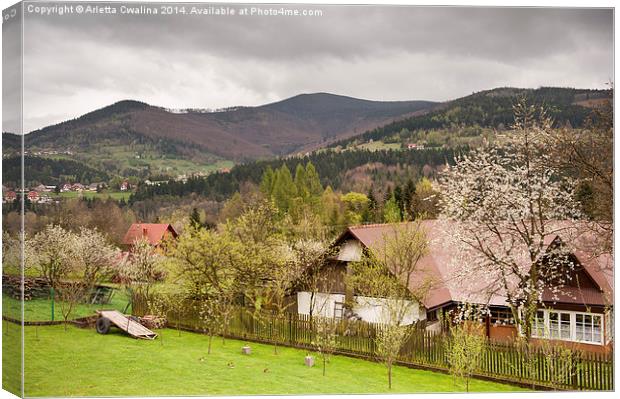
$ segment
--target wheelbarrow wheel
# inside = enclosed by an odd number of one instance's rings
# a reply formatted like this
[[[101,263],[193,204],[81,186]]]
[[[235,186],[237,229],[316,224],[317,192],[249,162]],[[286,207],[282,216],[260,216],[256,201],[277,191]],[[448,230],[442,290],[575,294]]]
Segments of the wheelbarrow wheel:
[[[111,326],[111,322],[108,318],[104,317],[99,317],[97,320],[96,325],[96,329],[98,333],[103,334],[107,334],[109,331]]]

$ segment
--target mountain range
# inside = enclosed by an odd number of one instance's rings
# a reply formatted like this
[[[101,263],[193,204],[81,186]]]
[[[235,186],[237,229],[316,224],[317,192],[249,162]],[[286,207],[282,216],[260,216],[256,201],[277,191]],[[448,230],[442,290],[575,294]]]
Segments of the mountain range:
[[[429,101],[370,101],[324,93],[300,95],[275,103],[254,107],[237,107],[231,110],[215,112],[172,112],[163,108],[131,100],[122,101],[84,115],[78,118],[31,132],[26,137],[26,147],[33,149],[63,149],[78,152],[86,150],[98,141],[113,140],[126,144],[132,141],[138,143],[150,142],[161,147],[183,147],[188,144],[197,147],[215,156],[236,161],[286,155],[302,150],[318,148],[330,142],[345,139],[402,118],[419,114],[437,104]]]
[[[302,153],[330,146],[346,145],[354,140],[359,141],[383,140],[404,130],[411,131],[422,129],[453,129],[459,126],[475,126],[493,128],[508,126],[512,118],[512,107],[518,98],[528,98],[533,104],[544,104],[558,121],[576,126],[582,125],[590,111],[599,101],[611,97],[611,91],[564,88],[547,88],[531,89],[497,88],[443,103],[428,101],[372,101],[325,93],[302,94],[274,103],[253,107],[239,107],[213,112],[195,110],[175,111],[133,100],[124,100],[86,114],[77,118],[31,132],[25,136],[25,147],[31,155],[50,158],[76,160],[107,173],[128,176],[174,175],[186,172],[210,171],[237,163]],[[19,155],[19,136],[8,133],[3,133],[4,156]]]

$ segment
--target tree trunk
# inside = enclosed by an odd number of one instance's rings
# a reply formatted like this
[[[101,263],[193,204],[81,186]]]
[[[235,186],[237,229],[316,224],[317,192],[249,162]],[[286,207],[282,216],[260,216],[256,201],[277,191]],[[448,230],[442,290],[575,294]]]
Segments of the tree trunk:
[[[209,336],[208,347],[208,354],[211,354],[212,340],[213,336],[210,332]]]
[[[391,362],[388,362],[387,369],[388,367],[388,385],[390,391],[392,388],[392,367]]]
[[[229,316],[228,313],[224,313],[224,315],[222,321],[223,325],[221,326],[222,328],[222,345],[225,345],[225,341],[227,333],[228,323]]]
[[[178,311],[177,314],[177,329],[179,338],[181,336],[180,323],[180,317],[181,319],[180,311]]]
[[[322,357],[323,361],[323,376],[327,375],[326,374],[326,357],[324,353]]]

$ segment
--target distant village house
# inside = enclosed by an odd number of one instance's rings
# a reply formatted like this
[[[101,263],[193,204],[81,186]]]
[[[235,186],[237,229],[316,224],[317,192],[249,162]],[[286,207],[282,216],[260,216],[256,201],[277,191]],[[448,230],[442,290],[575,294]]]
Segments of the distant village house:
[[[178,234],[171,224],[141,223],[135,223],[130,226],[123,239],[122,243],[127,249],[131,249],[137,240],[146,239],[155,248],[159,248],[166,239],[175,239],[178,235]]]

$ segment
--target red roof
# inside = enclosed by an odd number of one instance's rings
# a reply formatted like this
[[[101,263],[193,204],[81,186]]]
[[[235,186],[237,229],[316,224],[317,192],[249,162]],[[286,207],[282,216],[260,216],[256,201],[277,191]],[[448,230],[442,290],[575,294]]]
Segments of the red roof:
[[[456,248],[449,244],[450,221],[426,220],[420,223],[428,240],[428,253],[418,261],[419,276],[409,285],[412,290],[419,284],[430,283],[431,288],[423,302],[426,308],[430,309],[451,302],[463,302],[484,303],[492,305],[506,306],[505,298],[500,289],[493,287],[492,279],[484,278],[484,276],[470,276],[466,278],[456,276],[453,269],[454,260],[458,259]],[[576,248],[572,252],[587,274],[593,280],[595,288],[564,288],[562,293],[553,296],[549,293],[543,293],[543,300],[577,304],[602,305],[611,303],[609,298],[613,298],[613,260],[609,254],[596,255],[586,249],[593,239],[584,233],[574,244]],[[336,242],[341,242],[349,238],[358,239],[363,246],[374,251],[380,251],[384,246],[385,238],[394,233],[397,224],[372,224],[374,225],[353,226],[347,229]],[[547,245],[551,244],[553,237],[551,237]]]
[[[159,245],[164,238],[168,235],[171,235],[174,239],[179,235],[170,224],[135,223],[133,223],[123,238],[123,244],[128,245],[134,244],[136,240],[139,240],[146,237],[151,245]]]

